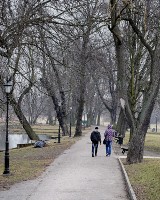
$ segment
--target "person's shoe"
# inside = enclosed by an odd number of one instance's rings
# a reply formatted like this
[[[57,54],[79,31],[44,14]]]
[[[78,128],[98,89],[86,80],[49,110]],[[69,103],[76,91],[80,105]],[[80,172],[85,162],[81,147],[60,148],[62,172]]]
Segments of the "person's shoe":
[[[92,156],[93,157],[94,157],[93,153]]]
[[[107,157],[109,154],[106,154]]]
[[[97,156],[97,154],[94,155]]]

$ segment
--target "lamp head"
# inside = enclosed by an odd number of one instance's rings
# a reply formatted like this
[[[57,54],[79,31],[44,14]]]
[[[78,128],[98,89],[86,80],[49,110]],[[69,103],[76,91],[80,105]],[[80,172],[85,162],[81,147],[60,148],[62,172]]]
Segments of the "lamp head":
[[[4,83],[5,92],[8,94],[11,92],[13,84],[11,78],[9,81],[8,78],[5,84]]]

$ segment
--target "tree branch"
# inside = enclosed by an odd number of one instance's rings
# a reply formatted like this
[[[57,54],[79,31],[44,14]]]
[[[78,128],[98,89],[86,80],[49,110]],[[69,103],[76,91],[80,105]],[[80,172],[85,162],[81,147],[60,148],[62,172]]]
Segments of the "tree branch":
[[[153,51],[151,47],[144,38],[144,36],[141,32],[137,27],[134,22],[131,18],[123,18],[123,20],[128,21],[130,24],[133,30],[137,35],[141,41],[144,46],[146,47],[149,52],[152,58],[153,54]]]

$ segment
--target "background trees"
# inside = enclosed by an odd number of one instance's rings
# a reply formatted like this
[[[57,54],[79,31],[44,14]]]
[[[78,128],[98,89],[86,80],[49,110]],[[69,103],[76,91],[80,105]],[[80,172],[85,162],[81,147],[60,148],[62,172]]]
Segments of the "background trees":
[[[149,1],[119,1],[111,0],[105,3],[100,0],[87,0],[81,1],[71,0],[67,1],[41,0],[15,2],[6,0],[0,3],[1,14],[0,19],[1,24],[0,29],[0,52],[1,60],[0,64],[1,78],[1,105],[3,105],[4,98],[3,85],[5,77],[12,75],[14,83],[14,88],[10,96],[10,102],[15,112],[30,138],[37,138],[30,125],[36,122],[37,118],[42,114],[46,113],[49,123],[52,123],[53,117],[58,119],[64,135],[68,133],[68,122],[70,114],[70,108],[72,108],[72,120],[76,127],[75,132],[75,136],[81,136],[82,132],[82,120],[87,116],[87,125],[95,124],[99,125],[101,115],[106,111],[110,116],[110,122],[116,125],[117,131],[124,136],[128,125],[131,133],[130,144],[127,160],[129,163],[140,162],[143,160],[143,150],[145,137],[159,88],[159,42],[159,13],[157,8],[159,8],[159,1],[154,0],[154,4]],[[119,109],[120,99],[124,102],[124,106]]]

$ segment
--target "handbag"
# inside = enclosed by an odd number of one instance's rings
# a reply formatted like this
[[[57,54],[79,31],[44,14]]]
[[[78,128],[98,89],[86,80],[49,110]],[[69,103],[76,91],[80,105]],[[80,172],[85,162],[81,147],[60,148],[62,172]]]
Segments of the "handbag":
[[[104,138],[103,143],[105,146],[106,142],[106,139]]]

